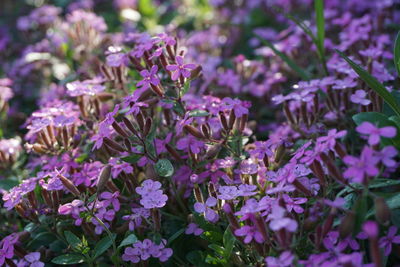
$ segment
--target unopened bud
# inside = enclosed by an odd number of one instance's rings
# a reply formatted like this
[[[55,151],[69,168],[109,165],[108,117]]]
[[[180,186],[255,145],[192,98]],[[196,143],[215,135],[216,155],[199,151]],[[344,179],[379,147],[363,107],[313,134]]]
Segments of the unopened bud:
[[[112,140],[107,137],[106,136],[103,140],[106,145],[110,148],[115,150],[119,152],[125,152],[125,149],[117,143],[116,142]]]
[[[186,125],[183,127],[185,131],[189,133],[195,137],[202,139],[206,138],[205,137],[199,130],[194,127],[189,125]]]
[[[105,92],[101,92],[97,94],[98,97],[101,102],[105,102],[114,98],[114,94]]]
[[[130,130],[132,134],[136,135],[137,133],[136,129],[135,129],[133,124],[130,120],[125,117],[122,118],[122,119],[126,127]]]
[[[232,129],[236,119],[235,113],[233,108],[230,112],[229,117],[229,121],[228,123],[229,129]]]
[[[384,198],[380,197],[376,197],[374,203],[375,201],[375,214],[376,218],[381,224],[385,224],[389,221],[391,217],[391,213],[390,209],[387,204]]]
[[[200,76],[202,69],[201,65],[198,65],[195,69],[191,71],[190,79],[194,79]]]
[[[72,181],[67,178],[61,174],[58,174],[58,176],[60,180],[66,189],[68,189],[71,193],[77,197],[81,196],[80,195],[80,192],[72,182]]]
[[[228,123],[226,118],[223,112],[219,112],[219,116],[221,123],[221,124],[226,131],[229,131]]]
[[[341,238],[345,238],[350,235],[353,231],[355,223],[355,212],[353,211],[348,211],[344,218],[342,220],[340,225],[339,226],[339,234]]]
[[[129,135],[115,120],[112,124],[112,126],[119,135],[125,138],[128,138],[129,136]]]
[[[110,165],[106,165],[102,170],[99,176],[97,184],[97,190],[98,192],[102,191],[105,186],[111,177],[111,167]]]
[[[151,129],[152,125],[152,120],[150,117],[146,119],[145,124],[143,131],[143,136],[147,136],[149,133]]]

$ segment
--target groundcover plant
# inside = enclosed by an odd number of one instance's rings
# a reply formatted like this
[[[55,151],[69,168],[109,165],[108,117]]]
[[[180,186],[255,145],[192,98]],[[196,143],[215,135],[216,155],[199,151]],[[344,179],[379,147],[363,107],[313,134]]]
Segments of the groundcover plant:
[[[41,0],[1,0],[0,12],[0,266],[60,266],[269,266],[273,267],[400,266],[400,174],[399,169],[400,127],[400,1],[394,0]]]

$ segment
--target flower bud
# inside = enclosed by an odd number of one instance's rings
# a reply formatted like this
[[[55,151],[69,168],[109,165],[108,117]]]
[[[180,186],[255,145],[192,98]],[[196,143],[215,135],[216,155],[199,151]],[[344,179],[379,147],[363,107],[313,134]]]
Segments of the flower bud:
[[[195,137],[202,139],[206,138],[205,137],[199,130],[194,127],[189,125],[186,125],[183,127],[186,132],[189,133]]]
[[[102,170],[99,176],[97,184],[97,190],[98,192],[102,191],[104,187],[110,179],[111,177],[111,167],[110,165],[106,165]]]
[[[223,112],[219,112],[219,116],[221,123],[221,124],[226,131],[229,131],[228,123],[226,118]]]
[[[149,116],[149,118],[147,118],[145,124],[143,132],[143,136],[147,136],[149,133],[151,129],[152,125],[152,120]]]
[[[129,136],[129,135],[115,120],[112,124],[112,126],[119,135],[125,138],[128,138]]]
[[[230,111],[228,125],[229,129],[232,129],[234,124],[236,120],[236,115],[235,117],[234,109],[233,109]]]
[[[126,127],[130,130],[132,134],[137,135],[137,132],[133,124],[130,120],[125,117],[122,118],[122,119]]]
[[[342,220],[340,225],[339,226],[339,234],[342,239],[345,238],[350,235],[353,231],[355,223],[355,212],[353,211],[348,211],[344,218]]]
[[[198,65],[195,69],[191,71],[190,79],[194,79],[200,76],[201,74],[202,69],[201,65]]]
[[[105,92],[101,92],[97,94],[98,97],[101,102],[105,102],[114,98],[114,94]]]
[[[391,212],[384,198],[380,197],[376,197],[374,200],[375,204],[375,214],[376,218],[381,224],[385,224],[390,221],[391,216]]]
[[[181,158],[177,151],[172,147],[169,144],[165,144],[165,146],[167,150],[171,155],[172,156],[178,161],[181,161]]]
[[[68,189],[71,193],[77,197],[81,196],[80,195],[80,192],[72,182],[72,181],[67,178],[61,174],[58,174],[58,176],[60,180],[66,189]]]
[[[116,142],[112,140],[107,137],[106,136],[103,140],[106,145],[110,148],[115,150],[119,152],[125,152],[125,149],[117,143]]]

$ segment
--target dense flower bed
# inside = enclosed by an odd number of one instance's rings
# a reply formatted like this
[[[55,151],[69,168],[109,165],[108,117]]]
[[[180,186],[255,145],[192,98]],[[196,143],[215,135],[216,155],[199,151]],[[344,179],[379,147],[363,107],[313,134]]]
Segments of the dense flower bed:
[[[398,150],[400,146],[400,30],[400,2],[396,0],[374,1],[350,0],[242,0],[152,1],[148,0],[20,1],[3,0],[0,34],[0,219],[0,266],[53,266],[73,264],[81,266],[306,266],[396,266],[400,261],[400,189]]]

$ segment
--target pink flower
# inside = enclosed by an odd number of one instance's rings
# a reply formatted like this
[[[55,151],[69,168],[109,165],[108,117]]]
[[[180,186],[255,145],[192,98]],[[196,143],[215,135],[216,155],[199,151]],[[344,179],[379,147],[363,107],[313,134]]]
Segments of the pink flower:
[[[384,249],[384,253],[386,257],[387,256],[391,253],[392,249],[392,243],[396,244],[400,244],[400,235],[396,235],[397,231],[398,230],[396,226],[391,226],[388,231],[386,236],[380,238],[379,242],[379,246]]]
[[[265,241],[262,235],[259,231],[257,231],[256,227],[246,225],[236,230],[235,231],[235,235],[240,236],[244,236],[244,243],[248,244],[249,243],[254,239],[257,243],[262,243]]]
[[[344,157],[343,161],[349,166],[347,170],[343,173],[345,178],[351,179],[352,182],[361,183],[364,179],[366,175],[373,176],[377,175],[379,173],[379,169],[375,166],[380,160],[374,155],[374,151],[368,147],[364,147],[361,154],[360,159],[353,156],[348,155]]]
[[[369,105],[371,102],[372,101],[367,98],[367,93],[363,90],[357,90],[354,95],[353,93],[350,97],[351,102],[362,105]]]
[[[182,76],[185,78],[189,78],[191,75],[191,70],[195,69],[197,65],[193,64],[184,64],[184,58],[181,56],[176,56],[176,60],[177,64],[168,65],[166,68],[168,70],[173,72],[171,77],[173,81],[177,80]]]
[[[379,144],[380,140],[380,137],[392,138],[396,136],[396,128],[391,126],[388,126],[380,128],[377,127],[373,124],[369,122],[364,122],[356,128],[357,132],[361,133],[362,134],[369,135],[368,142],[371,145],[375,145]]]

